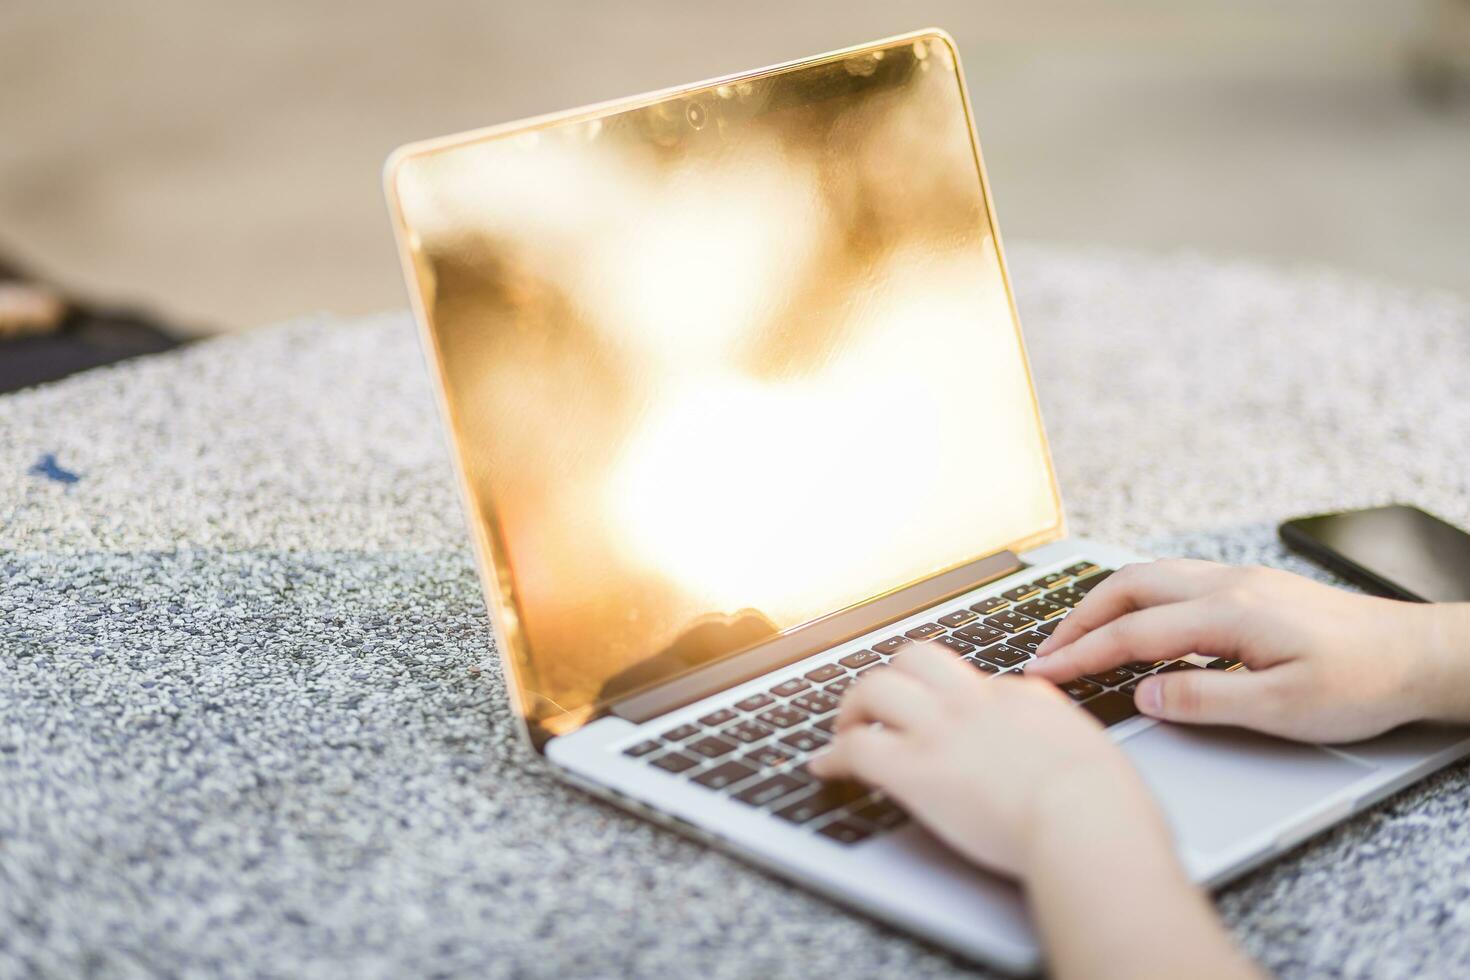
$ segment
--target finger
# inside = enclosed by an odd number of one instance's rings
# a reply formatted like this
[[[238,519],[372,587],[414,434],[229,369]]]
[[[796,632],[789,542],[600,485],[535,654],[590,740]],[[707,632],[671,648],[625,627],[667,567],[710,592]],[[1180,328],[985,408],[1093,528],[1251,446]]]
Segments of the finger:
[[[1191,724],[1229,724],[1255,728],[1268,727],[1277,711],[1276,693],[1281,683],[1277,675],[1283,667],[1262,671],[1184,671],[1146,677],[1136,690],[1135,701],[1140,711],[1152,717]]]
[[[1126,565],[1090,592],[1037,650],[1039,656],[1049,655],[1091,631],[1121,616],[1147,607],[1199,597],[1218,585],[1231,571],[1230,567],[1210,562],[1184,559],[1172,559]]]
[[[1167,559],[1125,565],[1089,593],[1037,652],[1042,655],[1049,654],[1117,617],[1146,607],[1198,597],[1214,587],[1229,571],[1229,567],[1209,562],[1184,559]]]
[[[871,786],[887,788],[912,760],[901,735],[891,730],[865,726],[844,731],[838,734],[828,749],[813,758],[809,765],[813,774],[824,780],[854,778]]]
[[[916,680],[890,668],[872,676],[865,677],[845,691],[837,719],[837,730],[875,723],[899,730],[911,730],[937,714],[939,706],[936,696]]]
[[[1150,607],[1121,616],[1086,634],[1065,648],[1027,666],[1027,674],[1062,683],[1083,674],[1105,671],[1129,662],[1174,659],[1192,653],[1209,653],[1219,656],[1233,655],[1237,644],[1231,630],[1237,618],[1225,610],[1225,604],[1208,598]]]
[[[897,655],[891,662],[892,668],[914,679],[940,697],[947,698],[958,696],[969,698],[973,697],[977,688],[983,690],[983,685],[975,671],[961,662],[958,656],[943,648],[932,644],[923,644]]]

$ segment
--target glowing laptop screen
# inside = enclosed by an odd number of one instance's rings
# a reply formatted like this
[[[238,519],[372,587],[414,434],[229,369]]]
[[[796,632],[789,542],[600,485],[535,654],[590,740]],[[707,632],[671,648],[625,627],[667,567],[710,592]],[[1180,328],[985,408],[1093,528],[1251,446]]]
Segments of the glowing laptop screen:
[[[944,38],[924,35],[650,100],[409,148],[391,170],[402,244],[440,378],[503,646],[526,715],[535,722],[585,716],[598,705],[838,610],[1003,548],[1044,539],[1060,526],[1059,504],[985,196],[958,68]]]

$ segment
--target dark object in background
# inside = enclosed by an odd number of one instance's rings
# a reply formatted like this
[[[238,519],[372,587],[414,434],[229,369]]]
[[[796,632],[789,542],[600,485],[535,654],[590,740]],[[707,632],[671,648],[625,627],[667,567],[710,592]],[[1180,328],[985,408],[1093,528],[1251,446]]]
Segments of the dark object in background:
[[[1408,79],[1415,95],[1428,106],[1442,110],[1449,109],[1456,102],[1470,97],[1470,0],[1433,0],[1427,5],[1425,23],[1422,33],[1408,53]]]
[[[1338,574],[1378,594],[1411,601],[1430,602],[1470,602],[1470,534],[1413,506],[1392,505],[1295,519],[1280,524],[1280,537],[1289,547]]]
[[[0,394],[13,391],[140,355],[160,352],[178,346],[181,341],[154,319],[138,312],[90,305],[64,297],[59,290],[35,280],[0,259]]]

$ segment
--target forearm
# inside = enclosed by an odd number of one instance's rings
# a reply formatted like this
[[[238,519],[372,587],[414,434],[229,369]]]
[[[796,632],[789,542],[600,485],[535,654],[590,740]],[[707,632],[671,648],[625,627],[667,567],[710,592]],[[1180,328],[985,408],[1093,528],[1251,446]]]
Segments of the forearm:
[[[1470,724],[1470,602],[1421,606],[1416,611],[1422,619],[1425,663],[1422,688],[1417,693],[1421,719],[1448,723]]]
[[[1048,804],[1056,817],[1039,819],[1026,874],[1027,894],[1047,951],[1050,969],[1057,978],[1170,978],[1174,977],[1257,978],[1260,974],[1238,949],[1218,921],[1205,894],[1189,881],[1176,859],[1163,818],[1130,772],[1120,793],[1117,776],[1101,773],[1082,777],[1057,790]]]

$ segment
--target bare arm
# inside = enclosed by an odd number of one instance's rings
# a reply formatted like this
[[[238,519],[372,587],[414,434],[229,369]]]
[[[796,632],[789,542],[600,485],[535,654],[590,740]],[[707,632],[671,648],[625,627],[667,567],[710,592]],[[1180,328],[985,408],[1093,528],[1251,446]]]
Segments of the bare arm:
[[[1255,978],[1261,975],[1234,944],[1220,924],[1206,895],[1187,879],[1170,846],[1168,831],[1150,800],[1108,798],[1110,786],[1097,777],[1079,776],[1056,786],[1051,803],[1058,813],[1055,829],[1045,830],[1050,818],[1042,817],[1037,826],[1038,852],[1023,878],[1054,974],[1061,978]],[[1086,814],[1086,831],[1077,829],[1077,814]]]
[[[1470,602],[1446,605],[1422,607],[1427,621],[1427,661],[1425,674],[1428,681],[1426,695],[1421,705],[1420,717],[1424,720],[1470,725]]]

